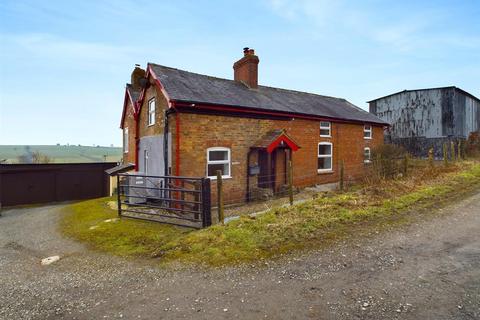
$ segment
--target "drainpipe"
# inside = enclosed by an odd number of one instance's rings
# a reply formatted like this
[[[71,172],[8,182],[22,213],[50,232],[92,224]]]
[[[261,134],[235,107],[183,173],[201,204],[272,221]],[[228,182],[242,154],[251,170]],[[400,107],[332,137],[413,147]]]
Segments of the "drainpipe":
[[[134,170],[137,171],[138,171],[139,165],[138,167],[139,161],[139,114],[135,113],[134,115],[135,125],[135,166]],[[137,103],[137,107],[138,107],[138,102],[135,102],[136,105]],[[136,108],[135,109],[139,110]]]
[[[246,202],[250,202],[250,189],[249,185],[250,179],[249,169],[250,165],[250,159],[252,150],[250,148],[247,154],[247,164],[246,183],[247,181],[246,190]]]
[[[180,113],[176,107],[174,102],[172,100],[171,104],[176,113],[176,149],[175,160],[176,158],[175,165],[175,174],[176,176],[180,176]]]
[[[168,108],[165,112],[164,120],[165,118],[164,127],[164,151],[163,149],[164,155],[164,174],[165,176],[169,175],[168,169],[169,167],[168,149],[169,145],[168,139],[169,127],[169,116],[172,112],[172,110]]]

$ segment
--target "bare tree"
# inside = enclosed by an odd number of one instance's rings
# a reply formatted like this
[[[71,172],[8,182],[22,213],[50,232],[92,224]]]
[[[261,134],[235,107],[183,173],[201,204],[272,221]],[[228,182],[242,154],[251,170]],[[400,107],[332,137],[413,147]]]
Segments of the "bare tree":
[[[52,162],[52,159],[48,155],[40,153],[39,151],[34,151],[32,154],[32,163],[48,163]]]
[[[18,163],[24,164],[25,163],[31,163],[30,158],[31,160],[30,155],[25,154],[17,156],[17,159]]]
[[[25,154],[18,156],[17,159],[19,163],[31,163],[35,164],[46,163],[51,163],[52,161],[51,157],[48,156],[39,152],[40,151],[34,151],[32,152],[28,152]]]

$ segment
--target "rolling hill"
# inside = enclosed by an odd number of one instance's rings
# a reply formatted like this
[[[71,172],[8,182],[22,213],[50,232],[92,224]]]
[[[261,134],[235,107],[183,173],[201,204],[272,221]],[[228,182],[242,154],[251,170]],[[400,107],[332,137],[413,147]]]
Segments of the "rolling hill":
[[[0,161],[6,159],[6,163],[19,163],[18,157],[34,152],[38,152],[51,158],[51,163],[71,163],[94,162],[119,162],[122,156],[122,148],[117,147],[87,146],[61,145],[0,145]]]

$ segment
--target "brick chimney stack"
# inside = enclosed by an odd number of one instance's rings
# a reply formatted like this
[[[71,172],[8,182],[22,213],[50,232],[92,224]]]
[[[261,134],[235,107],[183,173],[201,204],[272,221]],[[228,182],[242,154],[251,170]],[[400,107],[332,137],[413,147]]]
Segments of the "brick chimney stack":
[[[139,90],[141,89],[141,78],[142,80],[145,76],[145,70],[141,69],[139,64],[136,64],[134,70],[132,71],[131,78],[131,84],[134,89]]]
[[[233,67],[234,71],[234,80],[242,82],[250,88],[254,89],[258,88],[258,70],[259,58],[255,54],[254,50],[247,47],[243,49],[244,56],[241,59],[234,63]]]

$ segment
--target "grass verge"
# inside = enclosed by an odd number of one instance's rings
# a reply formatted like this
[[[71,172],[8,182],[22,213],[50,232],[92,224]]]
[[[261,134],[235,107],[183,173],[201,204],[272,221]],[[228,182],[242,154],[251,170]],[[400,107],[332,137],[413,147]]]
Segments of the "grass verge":
[[[65,235],[87,243],[93,248],[124,256],[161,257],[160,262],[165,263],[176,261],[217,266],[256,261],[300,249],[320,246],[357,231],[359,226],[372,225],[382,228],[407,221],[407,216],[427,211],[422,209],[435,207],[473,191],[480,186],[480,165],[466,161],[451,166],[446,170],[422,168],[417,170],[407,178],[377,183],[372,186],[364,186],[345,193],[328,193],[315,199],[289,207],[273,209],[255,218],[243,217],[224,226],[217,225],[203,230],[194,231],[187,229],[150,222],[126,219],[107,221],[116,217],[116,211],[110,208],[107,203],[111,199],[105,198],[79,202],[68,206],[61,222],[61,229]]]

